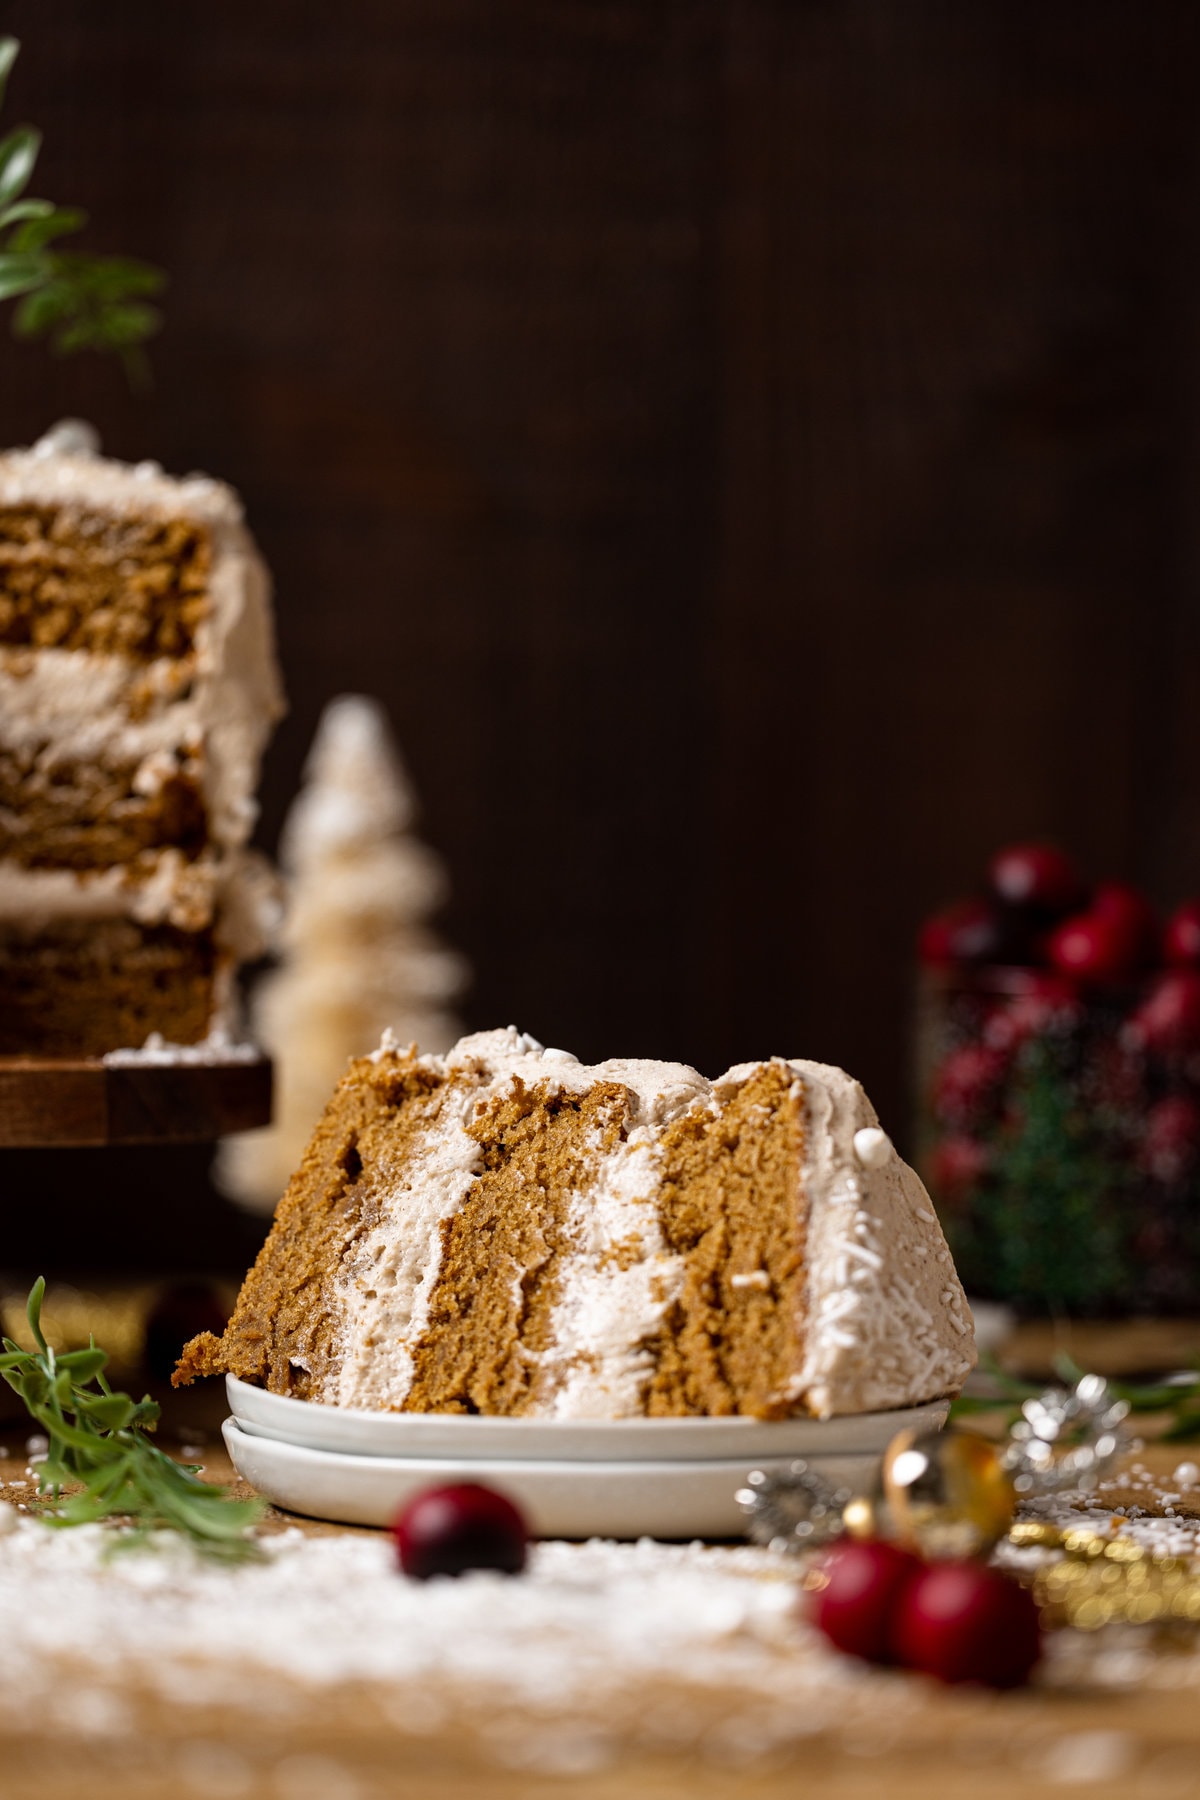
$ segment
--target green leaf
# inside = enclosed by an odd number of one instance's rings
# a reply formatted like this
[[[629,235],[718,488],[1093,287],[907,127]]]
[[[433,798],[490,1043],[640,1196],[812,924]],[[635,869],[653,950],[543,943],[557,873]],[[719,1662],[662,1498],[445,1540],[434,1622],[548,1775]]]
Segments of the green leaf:
[[[1161,1441],[1169,1443],[1194,1441],[1200,1437],[1200,1410],[1181,1413],[1162,1435]]]
[[[126,1394],[113,1394],[106,1396],[100,1396],[88,1406],[88,1419],[103,1429],[121,1430],[129,1425],[135,1410],[133,1403]]]
[[[79,231],[87,222],[87,214],[78,208],[55,208],[51,205],[46,212],[33,215],[13,235],[10,241],[10,248],[19,253],[37,253],[56,238]],[[28,202],[24,204],[41,206],[45,203]]]
[[[45,1354],[49,1350],[41,1328],[41,1310],[45,1293],[45,1278],[39,1276],[35,1281],[28,1297],[26,1311],[27,1320],[38,1348]]]
[[[46,278],[46,266],[38,257],[0,254],[0,300],[19,295],[39,286]]]
[[[19,337],[32,337],[40,334],[63,318],[69,316],[75,308],[75,297],[68,284],[52,280],[44,286],[33,291],[20,301],[13,318],[13,330]]]
[[[82,1383],[93,1380],[106,1367],[108,1359],[106,1352],[93,1346],[87,1349],[80,1349],[61,1354],[57,1359],[59,1371],[66,1370],[77,1382]]]
[[[137,294],[147,295],[159,293],[166,284],[166,276],[162,270],[136,259],[113,256],[95,256],[79,252],[57,254],[54,260],[54,271],[75,282],[81,290],[100,298],[120,299]]]
[[[0,36],[0,107],[3,102],[8,76],[14,64],[20,48],[19,40],[9,36]]]
[[[153,1531],[168,1530],[181,1532],[202,1552],[229,1562],[262,1554],[246,1533],[262,1515],[261,1502],[232,1501],[223,1488],[205,1483],[154,1445],[146,1434],[156,1424],[160,1408],[147,1395],[140,1401],[111,1390],[103,1374],[107,1353],[95,1344],[57,1356],[43,1335],[40,1320],[45,1283],[39,1279],[30,1295],[26,1312],[39,1349],[28,1353],[8,1338],[0,1362],[0,1374],[22,1397],[32,1417],[49,1435],[49,1449],[39,1475],[39,1490],[51,1503],[43,1515],[50,1524],[65,1528],[83,1523],[121,1521],[127,1526],[113,1546],[144,1543]]]
[[[42,140],[34,127],[19,126],[0,141],[0,233],[11,230],[7,243],[0,242],[0,300],[20,299],[12,318],[13,334],[22,339],[45,337],[56,354],[92,349],[113,351],[120,357],[132,388],[148,383],[148,364],[141,346],[160,327],[161,319],[155,308],[126,304],[158,294],[167,283],[163,271],[132,258],[51,251],[49,245],[83,227],[87,216],[76,208],[58,208],[48,201],[20,198],[34,171]],[[0,103],[20,46],[17,39],[0,35]]]
[[[33,199],[27,199],[16,202],[0,213],[0,230],[14,223],[28,219],[47,217],[56,211],[52,202]]]
[[[33,127],[19,126],[0,142],[0,207],[5,207],[19,197],[32,175],[41,146],[41,134]]]
[[[98,326],[104,342],[115,349],[142,343],[159,329],[162,317],[156,308],[139,302],[129,302],[107,305],[100,315]]]
[[[77,317],[66,323],[54,334],[52,341],[55,352],[59,354],[71,354],[87,348],[101,347],[104,341],[98,319],[88,314]]]

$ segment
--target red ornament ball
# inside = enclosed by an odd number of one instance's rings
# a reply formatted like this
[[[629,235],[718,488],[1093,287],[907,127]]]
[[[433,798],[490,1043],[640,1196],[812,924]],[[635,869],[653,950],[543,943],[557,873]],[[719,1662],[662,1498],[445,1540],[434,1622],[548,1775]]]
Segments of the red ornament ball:
[[[809,1596],[808,1616],[829,1641],[842,1651],[875,1662],[889,1662],[891,1658],[892,1622],[897,1603],[909,1583],[922,1574],[925,1565],[915,1555],[895,1544],[880,1540],[841,1539],[830,1551],[823,1564],[824,1585]]]
[[[1131,1016],[1126,1027],[1127,1040],[1135,1047],[1166,1058],[1186,1055],[1200,1049],[1200,971],[1178,967],[1158,976],[1146,998]]]
[[[1078,907],[1083,899],[1083,886],[1075,866],[1065,854],[1053,845],[1034,842],[1007,846],[994,856],[989,866],[989,879],[994,894],[1008,906],[1030,910],[1049,918],[1060,917]]]
[[[1076,985],[1070,978],[1053,971],[1032,970],[1028,972],[1028,987],[991,1014],[984,1027],[984,1039],[989,1046],[1003,1053],[1014,1053],[1031,1038],[1068,1030],[1079,1023],[1081,1015]]]
[[[971,898],[954,903],[925,921],[918,934],[918,957],[926,967],[949,968],[957,966],[976,966],[1004,961],[1004,926],[996,908],[989,901]]]
[[[929,1566],[904,1585],[897,1598],[892,1618],[891,1650],[895,1661],[949,1683],[973,1682],[996,1688],[1012,1688],[1024,1684],[1040,1655],[1039,1612],[1031,1594],[1006,1575],[971,1561],[948,1561]]]
[[[494,1570],[510,1574],[521,1573],[526,1563],[528,1531],[519,1509],[503,1495],[481,1484],[463,1483],[424,1491],[405,1506],[392,1526],[402,1572],[418,1580],[440,1575],[456,1576],[470,1570]]]
[[[986,1115],[997,1096],[1005,1073],[1005,1057],[1001,1051],[985,1044],[967,1043],[952,1049],[941,1063],[935,1076],[932,1096],[935,1115],[942,1122],[961,1127],[970,1127]]]
[[[930,1176],[938,1201],[951,1209],[964,1205],[987,1172],[989,1161],[988,1148],[978,1140],[964,1133],[946,1135],[938,1142],[931,1157]]]
[[[1179,906],[1167,921],[1163,937],[1163,950],[1166,961],[1170,964],[1183,967],[1200,967],[1200,899],[1193,899]]]
[[[1107,881],[1099,884],[1094,891],[1089,911],[1092,915],[1105,918],[1126,941],[1128,961],[1131,967],[1143,967],[1157,960],[1160,942],[1159,921],[1147,897],[1133,885],[1118,881]]]
[[[1139,1150],[1139,1164],[1156,1180],[1170,1187],[1187,1179],[1200,1160],[1200,1107],[1196,1100],[1185,1094],[1173,1094],[1160,1099],[1149,1110],[1145,1118],[1143,1135]]]
[[[1093,912],[1075,915],[1058,925],[1046,940],[1046,954],[1051,965],[1061,973],[1091,983],[1118,981],[1129,976],[1138,966],[1140,953],[1123,925],[1102,914]]]

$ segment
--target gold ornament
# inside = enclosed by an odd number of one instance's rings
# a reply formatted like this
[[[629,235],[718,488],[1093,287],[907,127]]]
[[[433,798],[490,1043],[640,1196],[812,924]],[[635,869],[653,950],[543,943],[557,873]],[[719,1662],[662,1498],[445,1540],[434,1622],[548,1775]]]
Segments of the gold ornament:
[[[1002,1449],[976,1434],[959,1431],[917,1431],[909,1429],[894,1437],[884,1457],[882,1481],[890,1535],[934,1557],[968,1557],[986,1552],[1009,1531],[1017,1505],[1012,1478],[1003,1466]]]
[[[865,1497],[855,1497],[843,1507],[842,1520],[846,1534],[857,1539],[873,1539],[884,1535],[880,1515],[880,1509],[873,1500]]]

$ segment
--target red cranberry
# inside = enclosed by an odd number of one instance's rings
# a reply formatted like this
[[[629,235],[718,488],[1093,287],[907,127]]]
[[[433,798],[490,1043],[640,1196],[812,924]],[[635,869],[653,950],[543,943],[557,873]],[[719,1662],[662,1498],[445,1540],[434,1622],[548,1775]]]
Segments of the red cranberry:
[[[1163,948],[1166,961],[1175,966],[1200,966],[1200,898],[1183,903],[1169,918],[1163,934]]]
[[[1131,884],[1109,880],[1098,885],[1093,894],[1089,910],[1092,915],[1106,918],[1127,941],[1129,965],[1140,968],[1157,960],[1160,937],[1158,919],[1152,906],[1142,892]]]
[[[936,1145],[931,1160],[930,1173],[937,1200],[952,1209],[966,1202],[985,1174],[989,1161],[986,1147],[976,1139],[964,1134],[946,1136]]]
[[[997,1093],[1005,1071],[1005,1059],[998,1050],[983,1044],[967,1044],[950,1051],[941,1064],[934,1079],[933,1110],[938,1119],[953,1125],[968,1126],[977,1121],[985,1114]]]
[[[516,1575],[525,1567],[528,1532],[522,1514],[507,1498],[482,1484],[464,1483],[423,1491],[402,1510],[393,1526],[401,1569],[408,1575],[422,1580],[437,1575],[458,1575],[471,1569],[488,1569]]]
[[[1093,984],[1117,981],[1130,975],[1137,966],[1137,956],[1124,929],[1109,918],[1097,913],[1084,913],[1065,920],[1051,933],[1046,942],[1046,952],[1052,967],[1065,974]]]
[[[908,1584],[921,1575],[925,1565],[909,1551],[887,1541],[843,1539],[830,1550],[823,1565],[825,1585],[809,1597],[808,1614],[820,1631],[841,1651],[876,1662],[890,1661],[891,1623],[897,1602]]]
[[[990,884],[997,897],[1009,906],[1033,911],[1047,918],[1059,917],[1078,907],[1083,899],[1083,887],[1077,871],[1068,857],[1054,846],[1044,843],[1024,843],[1007,847],[994,856],[989,867]]]
[[[1168,971],[1157,978],[1146,998],[1129,1019],[1126,1029],[1127,1040],[1135,1047],[1165,1057],[1185,1055],[1200,1048],[1200,971],[1180,968]]]
[[[997,1688],[1017,1687],[1026,1681],[1040,1653],[1039,1611],[1030,1593],[1002,1573],[971,1561],[949,1561],[929,1566],[901,1589],[894,1608],[891,1643],[894,1659],[905,1666],[931,1674],[946,1682],[975,1682]]]
[[[1190,1096],[1175,1093],[1160,1100],[1147,1112],[1139,1155],[1139,1163],[1154,1179],[1167,1185],[1174,1185],[1185,1179],[1200,1160],[1200,1105]]]

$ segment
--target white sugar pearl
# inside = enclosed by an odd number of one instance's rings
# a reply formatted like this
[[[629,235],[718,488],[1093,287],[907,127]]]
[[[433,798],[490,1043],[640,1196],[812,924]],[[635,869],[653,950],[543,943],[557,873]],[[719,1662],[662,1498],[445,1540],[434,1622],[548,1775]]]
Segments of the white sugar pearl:
[[[1191,1486],[1200,1482],[1200,1466],[1193,1462],[1184,1462],[1177,1467],[1172,1478],[1173,1482],[1180,1486]]]
[[[862,1166],[869,1169],[879,1169],[891,1158],[893,1147],[887,1134],[879,1128],[863,1128],[854,1133],[853,1144],[855,1156]]]

